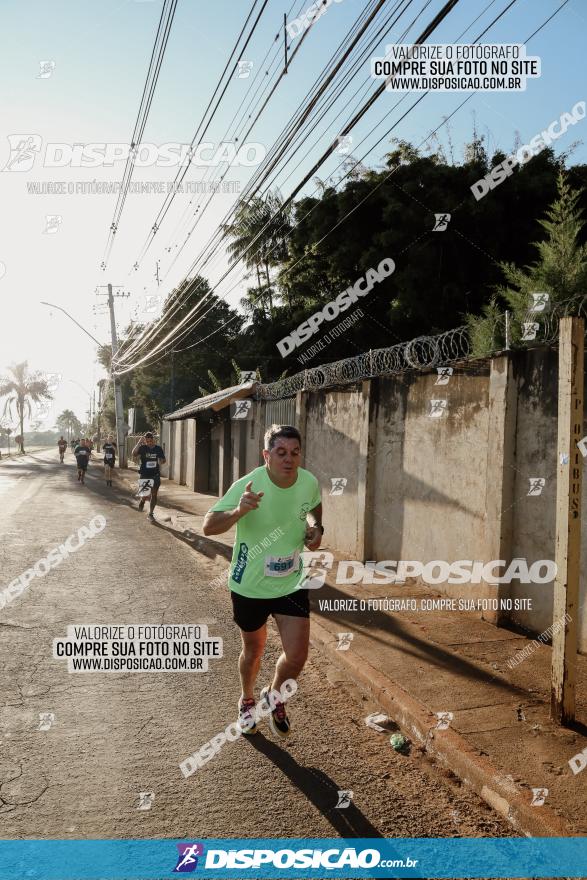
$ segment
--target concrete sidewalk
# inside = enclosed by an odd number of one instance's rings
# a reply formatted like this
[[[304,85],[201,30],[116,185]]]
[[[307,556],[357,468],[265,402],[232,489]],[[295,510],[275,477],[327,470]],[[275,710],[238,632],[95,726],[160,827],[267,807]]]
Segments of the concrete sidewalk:
[[[549,720],[551,647],[536,643],[534,652],[512,669],[507,663],[533,640],[504,628],[497,628],[469,612],[359,610],[360,600],[399,598],[429,599],[439,594],[417,583],[398,586],[337,585],[328,581],[322,588],[312,593],[312,643],[345,668],[399,726],[415,748],[425,750],[511,822],[516,831],[532,835],[587,835],[587,765],[587,756],[574,762],[575,774],[568,762],[587,748],[587,657],[579,654],[577,677],[577,723],[573,730],[559,727]],[[156,516],[159,523],[175,531],[209,559],[218,560],[218,575],[226,572],[235,530],[213,539],[202,537],[201,522],[217,496],[203,495],[163,479]],[[117,477],[136,490],[136,472],[116,470]],[[532,805],[534,789],[548,789],[543,805]],[[340,651],[338,633],[352,633],[349,647]],[[447,728],[443,730],[436,713],[453,713]],[[356,611],[352,606],[352,600],[359,600]],[[373,730],[373,736],[385,736]]]

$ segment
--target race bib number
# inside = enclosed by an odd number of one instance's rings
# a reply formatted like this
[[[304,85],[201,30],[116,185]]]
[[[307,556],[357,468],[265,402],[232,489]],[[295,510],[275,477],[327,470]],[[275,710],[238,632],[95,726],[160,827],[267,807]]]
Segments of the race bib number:
[[[154,480],[147,478],[141,478],[138,482],[138,486],[137,497],[144,497],[149,495],[154,484]]]
[[[156,460],[154,461],[146,461],[146,467],[149,468],[156,468],[157,466],[157,462]]]
[[[264,575],[270,577],[284,577],[289,575],[298,569],[299,563],[299,551],[295,551],[292,555],[274,557],[272,556],[265,558]]]
[[[108,462],[113,460],[113,454],[109,453],[108,452],[105,456],[105,460]]]

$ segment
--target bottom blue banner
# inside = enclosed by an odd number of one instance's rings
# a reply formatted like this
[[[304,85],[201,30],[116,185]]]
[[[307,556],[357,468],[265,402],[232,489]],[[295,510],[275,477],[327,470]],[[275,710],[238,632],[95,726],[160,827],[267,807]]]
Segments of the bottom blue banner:
[[[0,880],[112,880],[143,880],[189,874],[195,877],[236,878],[364,878],[421,877],[432,878],[478,878],[587,877],[587,838],[567,838],[379,839],[205,839],[178,840],[44,840],[0,841]]]

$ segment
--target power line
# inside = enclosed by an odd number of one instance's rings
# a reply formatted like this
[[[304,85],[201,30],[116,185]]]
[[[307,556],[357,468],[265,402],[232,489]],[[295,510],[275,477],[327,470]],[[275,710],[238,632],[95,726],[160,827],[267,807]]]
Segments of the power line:
[[[262,72],[265,67],[269,55],[274,51],[274,57],[265,73],[268,77],[276,62],[279,63],[281,48],[275,45],[281,35],[279,31],[275,36],[272,44],[267,51],[265,57],[258,67],[257,71],[252,81],[249,85],[249,91],[252,91],[258,78],[261,77],[259,83],[246,108],[239,106],[235,112],[231,121],[228,125],[222,140],[223,142],[228,138],[233,125],[237,117],[241,114],[241,120],[245,117],[263,84],[263,76]],[[195,199],[191,198],[176,226],[175,230],[170,237],[172,241],[179,233],[180,226],[185,223],[189,209]],[[233,140],[237,143],[240,138],[239,121]],[[288,18],[295,4],[295,0],[293,1],[287,13]],[[301,10],[306,0],[301,0],[297,15]],[[204,176],[205,181],[211,167],[207,167]],[[171,252],[171,247],[165,247],[166,252]],[[216,167],[214,171],[214,176],[216,176],[218,170]],[[269,87],[270,83],[266,82],[265,89]],[[199,203],[195,210],[199,210]]]
[[[134,354],[140,349],[147,340],[147,336],[148,337],[152,336],[155,331],[159,331],[161,328],[158,324],[156,327],[154,326],[147,331],[147,334],[140,338],[130,345],[128,349],[125,351],[125,355],[128,357],[131,353]],[[365,27],[373,20],[373,14],[369,14],[368,18],[365,10],[357,19],[352,27],[350,32],[344,40],[340,44],[339,48],[344,46],[348,42],[353,31],[357,29],[362,16],[366,19],[362,26],[359,36],[365,31]],[[225,237],[222,231],[222,223],[219,228],[215,234],[212,238],[210,244],[205,247],[211,247],[214,240],[214,238],[219,238],[219,241],[224,237]],[[373,13],[373,10],[377,11],[381,7],[385,0],[372,0],[372,5],[371,13]],[[397,10],[401,4],[407,2],[407,6],[405,8],[410,5],[413,0],[398,0],[395,10]],[[202,268],[205,266],[209,259],[214,255],[215,252],[214,249],[207,259],[205,259]],[[323,79],[325,73],[328,71],[328,66],[327,64],[320,75]],[[313,88],[314,92],[320,88],[320,77],[318,82]],[[350,50],[356,45],[357,37],[351,41],[352,43]],[[188,273],[188,277],[194,268],[194,262]],[[164,324],[168,322],[170,316],[165,316]],[[246,136],[251,132],[252,126],[250,126]],[[206,298],[207,294],[204,294],[201,301],[202,301]],[[323,84],[320,90],[323,91],[325,86]],[[296,53],[293,53],[291,57],[293,59]],[[304,102],[302,102],[301,107],[302,109],[304,106]],[[238,201],[242,202],[244,197],[244,196]],[[348,50],[345,54],[345,57],[348,56]],[[341,66],[339,61],[338,68]],[[215,247],[218,248],[218,242]],[[276,82],[273,92],[277,84]],[[175,305],[173,308],[176,309]],[[251,189],[251,186],[248,187]],[[210,202],[210,198],[208,202]]]
[[[394,169],[368,193],[363,200],[350,211],[331,229],[321,238],[318,244],[322,242],[329,235],[361,205],[368,198],[388,180],[392,173],[396,170]],[[379,140],[376,144],[369,148],[362,158],[363,158],[374,149],[377,144],[381,142],[391,131],[395,127],[402,121],[405,117],[429,92],[425,92],[408,110]],[[453,117],[461,108],[466,103],[472,98],[475,93],[473,92],[463,101],[459,105],[449,116],[445,118],[441,124],[432,132],[427,135],[420,145],[428,140],[431,135],[435,133]],[[507,5],[478,36],[475,42],[482,38],[487,31],[513,6],[516,0],[512,0]],[[202,343],[221,329],[236,319],[238,315],[228,321],[223,323],[222,327],[217,328],[209,334],[191,345],[187,346],[183,349],[179,349],[179,351],[184,351],[190,348],[192,348]],[[565,2],[557,9],[555,13],[548,18],[544,23],[525,40],[526,43],[546,26],[546,25],[563,7],[569,0],[565,0]],[[185,336],[185,332],[188,332],[208,314],[211,309],[215,308],[217,304],[212,306],[193,324],[187,328],[187,331],[182,331],[181,336]],[[210,292],[213,292],[224,279],[228,273],[227,271],[221,278]],[[286,271],[291,271],[304,257],[302,257]],[[132,365],[121,371],[122,372],[127,372],[132,369],[137,365]],[[270,222],[280,213],[283,211],[283,205],[280,210],[271,218]],[[430,25],[425,33],[431,34]],[[155,354],[158,349],[156,348],[152,354]],[[166,340],[158,346],[159,349]],[[438,15],[434,21],[438,22]],[[173,343],[176,344],[177,340],[176,338]],[[360,163],[356,162],[354,167]],[[487,8],[493,4],[491,2]],[[253,241],[250,247],[254,245]],[[148,356],[142,360],[148,359]],[[475,19],[478,20],[479,16]],[[378,123],[376,127],[381,123]],[[370,133],[374,130],[373,128]]]
[[[198,125],[190,146],[192,148],[195,143],[202,125],[204,124],[208,112],[221,85],[223,79],[237,51],[239,44],[259,0],[254,0],[253,4],[237,38],[234,46],[218,82]],[[223,91],[210,117],[202,134],[203,137],[215,114],[221,100],[230,82],[230,79],[238,64],[238,60],[237,63],[233,69],[229,78],[226,83]],[[268,0],[265,1],[260,11],[248,37],[245,44],[239,52],[239,57],[244,52],[257,26],[259,20],[267,4]],[[180,175],[182,181],[189,167],[189,162],[184,172],[178,171],[175,180],[176,184]],[[125,355],[138,344],[138,339],[128,345],[125,350]],[[146,330],[147,334],[151,335],[152,329],[158,325],[156,323]],[[158,225],[156,220],[152,230],[157,231]],[[166,209],[167,210],[176,193],[174,193]],[[140,258],[141,260],[146,252],[145,247]],[[174,310],[178,307],[174,305]],[[270,48],[267,54],[272,50]],[[134,266],[138,266],[137,262]],[[165,316],[166,321],[168,316]]]
[[[276,90],[281,80],[286,73],[285,68],[279,75],[269,94],[263,103],[256,115],[248,130],[244,136],[245,140],[249,135],[268,103],[270,99]],[[314,20],[308,29],[304,31],[301,38],[295,48],[289,59],[289,66],[292,63],[297,53],[301,48],[304,41],[308,36],[312,28],[315,24],[317,20]],[[175,196],[175,192],[167,196],[170,205]],[[152,236],[143,252],[142,257],[153,240]],[[387,0],[371,0],[380,5]],[[156,222],[157,229],[154,232],[158,231],[160,224]],[[404,0],[399,0],[399,2],[404,2]],[[165,211],[166,214],[169,204]],[[187,173],[187,167],[184,175]],[[412,0],[407,1],[412,3]]]
[[[460,0],[447,0],[443,7],[423,32],[417,40],[416,44],[423,42],[441,23],[457,4]],[[315,172],[330,154],[336,145],[336,141],[332,148],[324,154],[319,162],[315,165],[310,174],[305,177],[304,182],[295,189],[293,194],[289,196],[275,216],[283,212],[284,208],[292,202],[294,196],[299,192],[303,185]],[[355,124],[372,104],[375,100],[371,97],[360,113],[355,115],[352,124]],[[151,354],[156,354],[173,335],[173,330],[163,340],[156,345]],[[199,306],[197,306],[180,321],[178,325],[174,328],[176,332],[192,317],[194,311]],[[229,267],[209,293],[212,293],[227,276],[231,272],[233,267]],[[119,370],[119,372],[126,372],[147,359],[151,356],[147,354],[137,361],[134,365],[123,370]],[[385,90],[385,81],[376,91],[375,95],[380,96]],[[247,250],[251,249],[263,233],[259,233],[255,238]],[[197,321],[201,321],[210,310],[209,308]],[[352,125],[345,126],[345,132],[351,129]],[[410,112],[419,101],[418,101],[406,112]],[[398,122],[405,117],[406,113]],[[382,1],[378,5],[379,9]]]
[[[279,145],[285,141],[286,144],[291,141],[293,136],[288,133],[295,121],[295,116],[301,112],[307,105],[312,93],[308,93],[310,94],[304,98],[294,115],[271,149],[271,156],[265,162],[272,161],[272,158]],[[194,222],[179,251],[175,256],[170,268],[172,267],[188,242],[191,235],[201,220],[205,210],[211,202],[212,198],[211,194],[203,210]],[[243,202],[254,191],[260,187],[258,181],[260,173],[264,172],[264,168],[261,168],[254,176],[247,186],[247,188],[243,194],[241,194],[237,207],[239,202]],[[228,167],[222,176],[220,183],[222,181],[230,169]],[[228,214],[220,225],[220,230],[228,219]],[[403,2],[407,0],[398,0],[397,6],[395,7],[396,11],[398,7]],[[321,78],[324,74],[324,72],[328,70],[328,66],[326,66],[320,75]],[[188,271],[188,276],[193,269],[193,263],[192,266]],[[245,136],[246,137],[250,134],[252,127],[251,127]],[[357,20],[351,29],[351,32],[356,25],[359,19]],[[372,0],[373,6],[378,0]],[[362,15],[366,15],[366,11],[364,11]],[[316,83],[313,89],[317,88]],[[339,51],[340,47],[335,52],[335,53]],[[346,40],[341,43],[342,46]],[[233,212],[238,208],[234,208]],[[219,232],[215,234],[218,236]]]
[[[140,146],[153,98],[176,9],[178,0],[165,0],[161,14],[147,74],[131,140],[130,149],[126,162],[121,185],[116,204],[112,223],[108,234],[103,261],[101,266],[104,270],[110,255],[126,199],[135,164],[136,150]]]
[[[154,331],[157,330],[157,331],[161,329],[159,325],[152,325],[152,327],[147,330],[145,334],[133,343],[126,349],[125,353],[127,356],[132,353],[134,354],[139,348],[143,346],[146,341],[148,337],[152,336]],[[309,28],[302,37],[300,43],[290,58],[290,64],[298,51],[304,38],[308,34]],[[271,94],[273,93],[283,75],[283,71],[279,76],[271,92]],[[167,323],[169,319],[168,315],[164,316],[164,323]],[[378,2],[385,2],[385,0],[372,0],[373,3]],[[251,125],[245,137],[247,137],[251,130],[253,126]],[[177,310],[179,303],[173,306],[173,310]],[[255,121],[259,118],[260,112],[259,112],[256,117]],[[220,234],[221,239],[223,234],[217,232],[216,235]],[[405,2],[405,0],[399,0],[399,2]],[[207,204],[210,204],[211,196],[210,198]],[[264,107],[268,101],[265,101]],[[205,296],[201,299],[205,299],[206,295]],[[229,169],[224,173],[226,174]],[[408,1],[412,3],[412,0]],[[187,168],[185,173],[183,174],[187,173]],[[183,280],[187,280],[187,277]],[[185,246],[186,241],[183,245]],[[208,261],[205,261],[204,263],[204,264]],[[188,276],[190,274],[188,271]],[[199,220],[202,215],[200,216]]]
[[[190,145],[192,150],[199,136],[203,138],[230,84],[233,75],[238,66],[238,60],[228,77],[214,108],[201,133],[200,130],[203,125],[207,114],[221,85],[222,80],[226,73],[236,52],[241,38],[259,0],[254,0],[253,5],[242,28],[214,92],[199,123]],[[147,238],[135,266],[142,260],[148,249],[175,197],[176,186],[182,182],[189,169],[189,161],[185,168],[177,172],[171,191],[166,197]],[[244,53],[258,25],[260,19],[270,0],[263,0],[263,4],[258,14],[247,38],[239,54]]]

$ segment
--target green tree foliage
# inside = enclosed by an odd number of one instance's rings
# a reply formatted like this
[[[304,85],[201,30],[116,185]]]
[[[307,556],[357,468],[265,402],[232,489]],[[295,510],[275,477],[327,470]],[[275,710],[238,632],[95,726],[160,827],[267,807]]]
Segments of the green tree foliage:
[[[242,318],[223,300],[213,294],[207,281],[202,276],[197,276],[171,293],[165,303],[160,318],[154,327],[145,352],[162,342],[170,329],[186,319],[184,335],[175,334],[173,350],[169,344],[162,348],[160,360],[137,368],[127,375],[130,386],[129,405],[143,407],[148,424],[155,429],[162,415],[190,402],[198,396],[197,389],[204,390],[210,382],[217,383],[220,388],[231,384],[232,367],[231,361],[239,349],[238,340]],[[193,329],[186,329],[195,322]],[[187,318],[194,308],[194,314]]]
[[[587,294],[587,246],[578,240],[584,225],[579,204],[582,191],[572,189],[565,174],[559,170],[556,198],[546,212],[546,218],[537,221],[546,233],[546,238],[533,242],[539,258],[532,263],[522,268],[512,262],[502,262],[501,267],[506,284],[497,285],[496,292],[480,317],[469,315],[467,319],[472,342],[474,355],[485,355],[505,346],[505,324],[502,313],[507,309],[511,315],[509,326],[509,344],[515,347],[521,340],[523,323],[530,320],[539,324],[543,320],[540,312],[529,315],[529,308],[532,303],[531,293],[548,292],[551,304],[565,302],[567,311],[571,314]]]
[[[287,254],[287,243],[286,238],[291,228],[291,207],[284,208],[279,190],[269,191],[264,197],[255,197],[240,205],[231,224],[222,226],[223,231],[231,238],[227,250],[231,264],[242,259],[245,265],[257,279],[257,288],[250,289],[241,301],[241,305],[247,314],[252,315],[261,314],[268,319],[274,316],[274,291],[270,268],[277,267]]]
[[[550,255],[541,250],[541,259],[550,259],[550,287],[541,289],[567,291],[584,286],[584,277],[571,268],[580,251],[567,254],[566,274],[553,283],[562,259],[548,225],[542,225],[537,243],[536,223],[557,197],[557,179],[566,159],[545,148],[478,202],[470,187],[506,156],[501,151],[489,156],[485,140],[475,132],[457,163],[451,141],[446,149],[436,137],[423,153],[407,142],[395,141],[379,169],[359,167],[349,156],[341,166],[346,178],[337,173],[272,220],[283,203],[279,192],[250,200],[239,207],[233,223],[227,226],[229,260],[243,259],[253,282],[238,313],[210,291],[207,281],[198,277],[171,294],[144,350],[156,344],[206,294],[196,313],[200,321],[183,336],[181,328],[175,335],[174,354],[167,343],[161,350],[159,359],[130,373],[130,405],[143,406],[153,427],[160,416],[216,388],[236,384],[231,359],[242,369],[256,369],[265,382],[313,366],[450,329],[468,321],[476,351],[500,345],[494,319],[508,299],[502,288],[505,277],[509,291],[525,295],[518,269],[504,276],[504,266],[528,266],[535,257],[535,244],[553,249]],[[275,344],[386,257],[394,259],[396,271],[330,323],[326,322],[304,346],[282,359]],[[297,360],[305,349],[359,307],[365,315],[308,361]],[[434,231],[436,213],[452,215],[446,231]],[[578,165],[571,169],[575,180],[587,179],[586,168]],[[578,226],[576,244],[579,249],[585,233]],[[586,198],[581,193],[573,204],[577,211]],[[560,223],[556,216],[548,215],[545,223]],[[575,221],[568,217],[566,236]],[[539,276],[535,272],[528,283],[537,283]],[[135,325],[126,336],[142,331]]]

